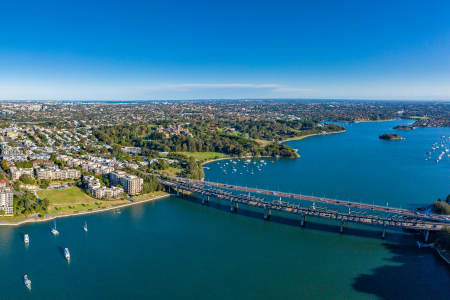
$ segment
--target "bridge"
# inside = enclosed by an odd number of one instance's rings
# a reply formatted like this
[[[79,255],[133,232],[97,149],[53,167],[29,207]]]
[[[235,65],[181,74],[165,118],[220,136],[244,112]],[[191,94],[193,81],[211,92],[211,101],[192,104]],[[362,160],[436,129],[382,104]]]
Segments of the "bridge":
[[[230,210],[235,213],[239,204],[264,209],[264,219],[270,219],[272,211],[277,211],[300,216],[300,225],[304,226],[307,216],[335,220],[339,222],[341,232],[343,232],[345,223],[356,223],[381,227],[383,239],[387,228],[417,230],[425,232],[425,240],[428,240],[429,231],[442,230],[445,225],[450,223],[450,217],[436,214],[427,214],[405,209],[347,201],[290,193],[238,186],[206,181],[174,177],[165,178],[159,177],[160,183],[178,194],[188,192],[200,195],[204,204],[208,203],[211,197],[230,201]]]

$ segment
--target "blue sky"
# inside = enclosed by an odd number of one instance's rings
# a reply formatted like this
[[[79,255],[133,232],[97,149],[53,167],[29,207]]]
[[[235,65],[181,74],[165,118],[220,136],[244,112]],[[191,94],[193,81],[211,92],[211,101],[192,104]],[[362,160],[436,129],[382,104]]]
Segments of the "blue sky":
[[[243,98],[323,98],[374,99],[417,99],[450,100],[450,1],[399,0],[355,1],[283,1],[234,1],[167,1],[105,0],[89,1],[25,1],[1,1],[0,6],[0,99],[115,99],[119,100],[154,99]]]

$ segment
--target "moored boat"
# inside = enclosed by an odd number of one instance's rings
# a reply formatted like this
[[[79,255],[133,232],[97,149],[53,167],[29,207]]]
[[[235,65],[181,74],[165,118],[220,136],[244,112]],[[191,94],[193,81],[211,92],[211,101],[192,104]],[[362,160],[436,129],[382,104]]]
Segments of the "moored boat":
[[[59,232],[56,228],[56,221],[54,225],[55,226],[51,229],[51,233],[56,236],[57,235],[59,235]]]
[[[67,261],[70,261],[70,256],[71,258],[70,253],[68,248],[67,248],[64,249],[64,254]]]
[[[29,280],[27,274],[25,274],[24,277],[24,283],[26,287],[30,290],[31,290],[31,280]]]
[[[24,242],[27,246],[28,245],[30,241],[29,236],[30,235],[26,234],[24,236]]]

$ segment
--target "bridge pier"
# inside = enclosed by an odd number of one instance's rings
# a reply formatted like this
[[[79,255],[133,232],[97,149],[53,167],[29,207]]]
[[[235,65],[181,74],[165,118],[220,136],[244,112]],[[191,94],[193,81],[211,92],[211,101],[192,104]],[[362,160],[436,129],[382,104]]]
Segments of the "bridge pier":
[[[233,186],[217,183],[175,178],[171,179],[167,179],[159,177],[158,180],[168,191],[181,198],[184,198],[196,196],[202,204],[207,204],[211,196],[221,200],[230,201],[230,211],[235,212],[239,203],[260,209],[264,208],[264,219],[267,220],[271,218],[271,209],[282,212],[300,216],[300,225],[305,227],[306,216],[310,216],[326,218],[330,220],[336,220],[339,227],[340,232],[344,232],[344,226],[350,222],[358,223],[381,227],[379,234],[385,239],[388,226],[394,228],[413,229],[423,231],[425,242],[429,242],[433,237],[430,231],[439,230],[447,223],[449,219],[431,215],[425,218],[412,211],[404,209],[392,209],[387,206],[371,206],[332,199],[292,194],[279,194],[286,198],[307,200],[311,205],[303,206],[295,202],[290,202],[274,201],[273,203],[267,202],[264,198],[257,196],[252,196],[249,191],[256,194],[273,195],[278,195],[278,191],[258,190],[237,186]],[[325,203],[338,206],[338,210],[326,206],[316,205],[316,202],[320,203]],[[380,215],[366,214],[369,209],[386,215]],[[235,194],[232,192],[242,191],[249,192],[249,194]],[[390,215],[392,211],[396,215]],[[362,210],[357,209],[359,206]]]
[[[306,219],[306,216],[305,215],[301,215],[300,226],[303,227],[304,227]]]
[[[266,207],[264,209],[264,220],[269,220],[271,215],[271,212],[270,208]]]
[[[236,212],[238,207],[238,203],[235,201],[231,201],[230,204],[230,211],[232,212]]]

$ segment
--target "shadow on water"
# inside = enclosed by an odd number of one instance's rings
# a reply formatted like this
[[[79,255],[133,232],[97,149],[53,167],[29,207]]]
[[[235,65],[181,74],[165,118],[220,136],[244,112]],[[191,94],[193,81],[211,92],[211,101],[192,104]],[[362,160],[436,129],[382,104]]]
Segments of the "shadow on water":
[[[385,243],[384,245],[393,256],[387,260],[387,264],[373,269],[371,274],[360,274],[355,280],[353,284],[353,288],[358,291],[364,293],[374,295],[381,299],[432,299],[434,300],[450,298],[450,268],[447,266],[434,254],[432,249],[420,249],[401,244],[389,244]],[[430,284],[430,278],[433,278],[434,284]],[[419,268],[420,272],[416,272]]]
[[[58,252],[64,260],[66,260],[64,250],[64,248],[60,246],[58,246]]]
[[[322,222],[318,222],[319,218],[313,217],[307,217],[304,227],[310,230],[314,230],[338,234],[340,234],[340,224],[337,220],[335,224],[329,224]],[[345,225],[344,234],[347,235],[351,235],[360,237],[381,239],[381,228],[378,228],[379,230],[352,227]],[[270,221],[280,224],[298,227],[300,227],[300,218],[293,216],[286,217],[279,214],[271,214]],[[248,217],[263,220],[263,209],[250,210],[248,206],[240,205],[236,212],[232,212],[235,214],[242,215]],[[395,241],[404,240],[405,236],[404,233],[394,231],[390,231],[386,234],[385,241]],[[230,205],[211,200],[207,206],[218,210],[230,212]],[[186,196],[182,199],[202,206],[201,199],[194,196]]]

